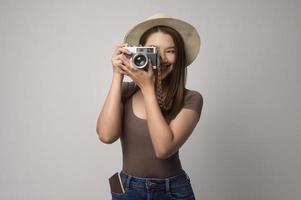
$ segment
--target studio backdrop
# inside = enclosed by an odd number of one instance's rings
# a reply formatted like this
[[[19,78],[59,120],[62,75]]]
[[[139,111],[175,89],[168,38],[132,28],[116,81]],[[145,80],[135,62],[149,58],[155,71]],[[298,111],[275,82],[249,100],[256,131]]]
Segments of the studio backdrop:
[[[45,1],[0,0],[0,200],[106,200],[111,198],[107,177],[122,169],[122,163],[120,139],[110,145],[99,142],[96,131],[96,122],[111,83],[112,75],[111,57],[116,45],[122,41],[125,34],[131,27],[154,13],[163,12],[193,24],[201,35],[201,49],[198,57],[188,69],[187,88],[198,91],[203,95],[204,103],[200,121],[192,134],[180,151],[183,168],[189,173],[196,198],[200,200],[299,200],[301,196],[301,150],[300,146],[301,138],[300,51],[301,2],[296,0],[277,1],[267,0],[231,0],[227,1],[197,0],[193,1],[167,0],[139,1],[80,0],[72,1],[63,0]]]

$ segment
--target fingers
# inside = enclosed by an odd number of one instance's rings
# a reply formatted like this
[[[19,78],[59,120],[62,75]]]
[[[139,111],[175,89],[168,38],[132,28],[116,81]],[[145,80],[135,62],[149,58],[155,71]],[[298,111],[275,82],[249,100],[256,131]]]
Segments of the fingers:
[[[116,58],[117,63],[118,61],[117,67],[120,67],[118,68],[123,67],[130,68],[129,65],[130,67],[130,63],[129,59],[128,59],[122,54],[118,55]]]
[[[120,44],[116,45],[115,53],[114,51],[111,61],[112,59],[112,62],[113,66],[118,67],[118,65],[123,64],[128,64],[128,60],[126,56],[124,55],[128,55],[130,53],[127,49],[123,48],[127,45],[125,44]],[[121,60],[121,64],[120,62]]]
[[[120,73],[124,75],[128,75],[129,74],[121,69],[119,69],[119,73]]]
[[[148,73],[150,74],[151,73],[152,74],[153,73],[153,69],[154,67],[152,63],[151,59],[149,59],[148,68]]]
[[[112,61],[113,65],[118,67],[120,64],[129,65],[129,60],[124,54],[121,54],[113,56]]]
[[[118,66],[120,69],[121,70],[128,74],[129,74],[131,69],[130,64],[131,66],[131,61],[123,54],[121,54],[117,56],[116,57],[118,61]]]
[[[122,53],[119,57],[121,61],[122,59],[123,64],[125,64],[127,66],[131,65],[130,64],[130,60],[123,54]]]
[[[124,64],[120,64],[119,66],[119,70],[124,74],[128,76],[132,77],[133,73],[129,68],[129,67]]]
[[[114,54],[117,55],[122,54],[126,54],[130,55],[131,54],[129,50],[125,49],[124,47],[128,45],[126,44],[120,44],[116,45],[116,48]]]

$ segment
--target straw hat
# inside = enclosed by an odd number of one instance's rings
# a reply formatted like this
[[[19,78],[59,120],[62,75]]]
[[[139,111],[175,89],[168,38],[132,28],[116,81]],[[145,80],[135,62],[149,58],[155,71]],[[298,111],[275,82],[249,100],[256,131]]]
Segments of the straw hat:
[[[181,20],[174,18],[171,17],[163,13],[158,13],[151,16],[144,21],[138,24],[131,29],[126,35],[124,39],[124,43],[127,43],[134,46],[138,46],[140,37],[142,36],[144,32],[151,28],[155,26],[159,26],[161,25],[170,27],[174,29],[180,34],[184,41],[185,50],[186,56],[186,66],[190,65],[195,59],[197,57],[200,47],[201,43],[199,35],[196,29],[190,24]]]

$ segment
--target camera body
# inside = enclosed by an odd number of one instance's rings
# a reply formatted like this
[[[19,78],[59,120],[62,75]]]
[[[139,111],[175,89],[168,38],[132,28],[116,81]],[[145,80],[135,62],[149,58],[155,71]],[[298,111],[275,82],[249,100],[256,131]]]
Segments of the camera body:
[[[136,67],[140,69],[146,69],[147,71],[149,60],[150,58],[152,65],[153,69],[157,69],[155,68],[159,66],[159,58],[157,54],[157,49],[156,47],[146,46],[125,46],[127,47],[123,47],[131,52],[132,61],[135,67]]]

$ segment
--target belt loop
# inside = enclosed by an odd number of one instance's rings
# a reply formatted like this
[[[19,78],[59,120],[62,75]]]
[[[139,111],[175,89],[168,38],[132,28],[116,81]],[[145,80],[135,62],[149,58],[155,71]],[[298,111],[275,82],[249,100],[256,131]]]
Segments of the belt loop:
[[[126,184],[126,188],[129,189],[130,183],[130,181],[132,177],[133,176],[129,175],[127,177]]]
[[[167,177],[165,180],[166,185],[165,183],[166,187],[166,192],[169,192],[170,190],[170,181]]]

